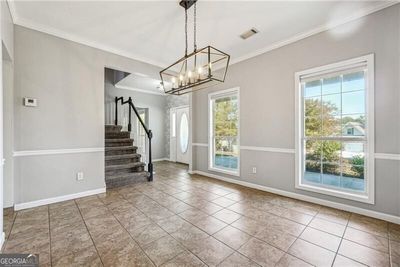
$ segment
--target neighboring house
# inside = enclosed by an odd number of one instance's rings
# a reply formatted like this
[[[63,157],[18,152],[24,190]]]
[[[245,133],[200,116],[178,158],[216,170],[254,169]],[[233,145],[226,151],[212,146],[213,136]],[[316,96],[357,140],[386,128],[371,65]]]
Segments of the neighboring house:
[[[365,134],[364,126],[361,123],[357,122],[349,122],[344,125],[342,134],[345,135],[360,136],[364,136]]]

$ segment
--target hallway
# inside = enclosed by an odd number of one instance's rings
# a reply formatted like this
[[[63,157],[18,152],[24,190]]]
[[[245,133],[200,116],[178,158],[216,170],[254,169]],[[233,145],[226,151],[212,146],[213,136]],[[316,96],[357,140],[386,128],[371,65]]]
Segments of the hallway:
[[[83,198],[17,212],[5,211],[5,224],[6,240],[4,253],[39,253],[40,266],[161,266],[275,266],[327,266],[364,266],[360,263],[371,266],[390,266],[390,258],[395,266],[400,257],[400,226],[382,221],[287,198],[227,183],[197,175],[188,175],[186,165],[158,161],[155,165],[156,173],[154,182],[146,182],[109,190],[104,194]]]

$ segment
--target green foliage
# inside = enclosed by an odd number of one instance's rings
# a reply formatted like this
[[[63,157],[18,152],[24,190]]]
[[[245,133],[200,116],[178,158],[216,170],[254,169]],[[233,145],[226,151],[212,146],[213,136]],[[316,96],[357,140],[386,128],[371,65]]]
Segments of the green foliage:
[[[219,99],[215,101],[214,109],[215,119],[214,117],[215,131],[215,136],[237,136],[238,124],[237,104],[237,100],[234,100],[229,97],[225,98]]]
[[[322,160],[325,162],[338,162],[340,158],[340,154],[341,144],[340,142],[332,141],[324,141],[321,146],[318,147],[317,152],[318,154],[322,153]]]
[[[351,161],[352,165],[351,170],[355,172],[358,177],[364,177],[364,157],[362,156],[354,156]]]
[[[233,145],[237,145],[238,125],[238,113],[237,98],[227,97],[226,98],[216,99],[214,106],[214,115],[215,113],[214,121],[216,144],[216,150],[222,152],[222,150],[226,154],[232,154],[233,150]]]
[[[333,104],[329,102],[323,102],[319,99],[311,98],[313,99],[305,99],[305,132],[306,136],[328,136],[337,135],[340,131],[340,121],[333,116],[339,109]]]

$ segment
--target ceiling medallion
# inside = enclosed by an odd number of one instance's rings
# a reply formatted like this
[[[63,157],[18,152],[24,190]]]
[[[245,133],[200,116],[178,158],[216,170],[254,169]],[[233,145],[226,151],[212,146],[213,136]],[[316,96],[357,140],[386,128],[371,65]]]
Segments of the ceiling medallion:
[[[197,50],[196,35],[196,4],[197,0],[183,0],[179,3],[185,10],[185,55],[179,60],[160,72],[163,89],[166,94],[179,95],[188,93],[214,85],[218,83],[224,82],[229,64],[230,56],[227,54],[209,45],[203,48]],[[187,10],[193,5],[194,7],[193,17],[194,23],[194,27],[193,32],[194,38],[194,51],[188,55],[188,42],[187,27],[188,17]]]

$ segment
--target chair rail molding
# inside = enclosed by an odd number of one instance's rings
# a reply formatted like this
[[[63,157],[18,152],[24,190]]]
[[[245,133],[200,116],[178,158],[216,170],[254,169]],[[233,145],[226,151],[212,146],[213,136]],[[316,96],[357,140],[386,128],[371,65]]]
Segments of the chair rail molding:
[[[103,152],[105,151],[104,147],[94,147],[90,148],[75,148],[59,149],[55,149],[35,150],[30,150],[14,151],[13,153],[13,157],[35,156],[46,155],[66,154],[85,153]]]

